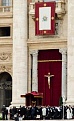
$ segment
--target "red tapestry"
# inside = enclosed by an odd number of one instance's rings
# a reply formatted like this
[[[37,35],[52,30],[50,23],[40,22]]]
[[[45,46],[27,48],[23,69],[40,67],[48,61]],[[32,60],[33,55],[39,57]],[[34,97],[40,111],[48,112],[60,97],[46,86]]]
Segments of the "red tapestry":
[[[35,5],[35,35],[49,35],[47,34],[51,35],[55,34],[55,8],[56,4],[53,0],[52,2],[36,2]]]
[[[38,60],[42,60],[42,62],[38,62],[38,91],[42,93],[43,93],[43,105],[57,106],[59,105],[59,101],[61,96],[61,83],[62,73],[61,75],[62,71],[62,63],[61,61],[57,61],[58,60],[62,60],[62,55],[60,54],[58,49],[53,49],[55,50],[40,50],[38,56]],[[48,75],[49,72],[51,75],[55,75],[54,76],[50,78],[50,87],[49,89],[48,82],[48,78],[44,76],[47,75]],[[46,62],[44,61],[43,63],[43,60],[56,60],[56,61]]]

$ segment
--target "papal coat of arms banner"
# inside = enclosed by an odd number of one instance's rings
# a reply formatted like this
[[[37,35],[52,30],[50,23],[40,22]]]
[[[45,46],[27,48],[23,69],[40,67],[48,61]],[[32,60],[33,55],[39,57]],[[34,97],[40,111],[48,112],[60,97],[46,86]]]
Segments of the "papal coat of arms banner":
[[[47,35],[47,34],[51,35],[55,34],[55,2],[37,2],[39,3],[35,3],[35,35]]]

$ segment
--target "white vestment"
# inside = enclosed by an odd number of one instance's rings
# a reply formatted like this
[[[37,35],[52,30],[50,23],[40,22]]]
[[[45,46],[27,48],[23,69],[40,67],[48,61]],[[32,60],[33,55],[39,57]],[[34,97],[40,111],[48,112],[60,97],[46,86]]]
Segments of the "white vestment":
[[[68,107],[67,112],[67,119],[72,119],[72,108],[69,109]]]
[[[42,108],[42,115],[45,116],[46,116],[46,108],[44,108],[46,107]]]

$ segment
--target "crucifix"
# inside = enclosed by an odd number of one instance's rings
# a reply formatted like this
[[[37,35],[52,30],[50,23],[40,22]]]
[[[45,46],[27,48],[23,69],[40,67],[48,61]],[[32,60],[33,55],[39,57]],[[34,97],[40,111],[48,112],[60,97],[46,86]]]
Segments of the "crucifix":
[[[53,77],[55,75],[50,75],[50,71],[48,74],[49,75],[45,75],[43,76],[48,78],[48,82],[49,88],[50,90],[50,77]]]

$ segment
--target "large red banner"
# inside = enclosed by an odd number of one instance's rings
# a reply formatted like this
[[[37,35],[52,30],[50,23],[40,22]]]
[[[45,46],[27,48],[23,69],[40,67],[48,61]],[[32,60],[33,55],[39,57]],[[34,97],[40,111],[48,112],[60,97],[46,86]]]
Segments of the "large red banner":
[[[55,2],[54,1],[52,2],[41,2],[35,3],[35,35],[54,35],[55,33]]]

